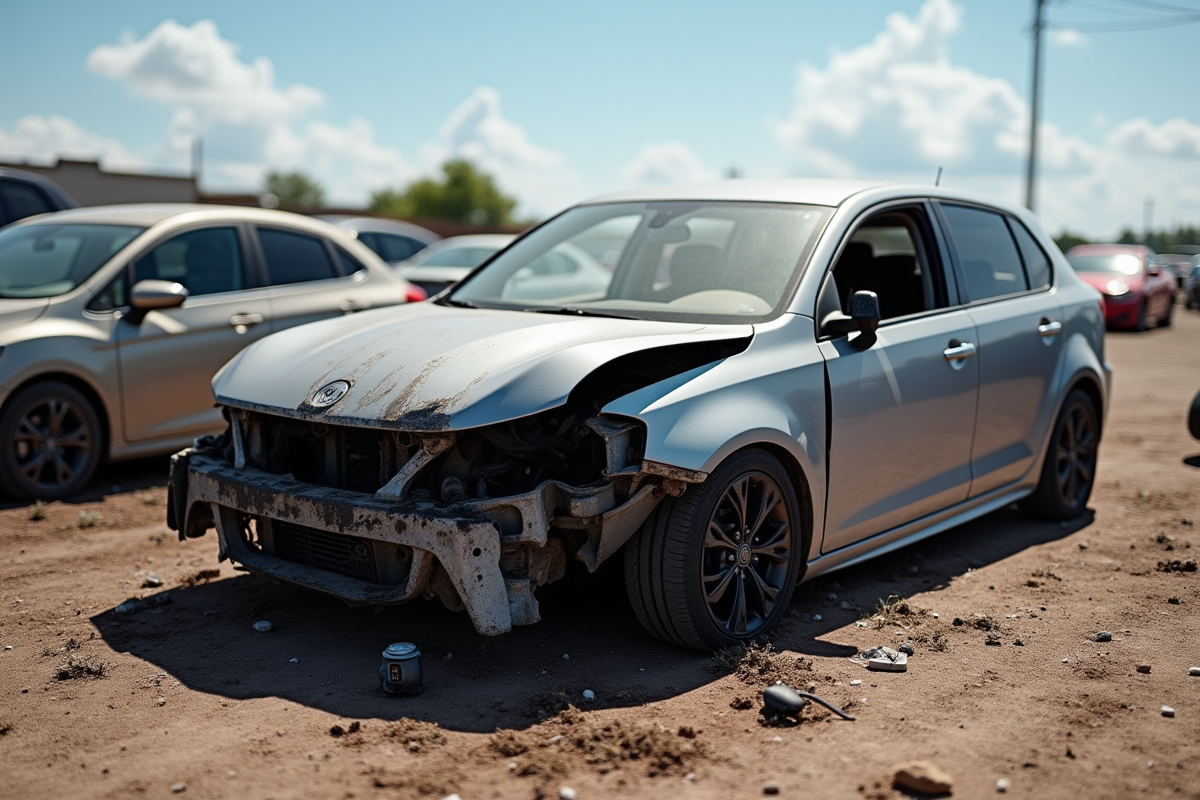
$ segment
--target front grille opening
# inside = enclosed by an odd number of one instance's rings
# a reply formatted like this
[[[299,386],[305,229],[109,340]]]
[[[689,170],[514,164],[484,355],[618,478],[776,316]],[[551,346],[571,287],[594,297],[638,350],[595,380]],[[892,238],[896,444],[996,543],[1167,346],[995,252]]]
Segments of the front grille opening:
[[[353,428],[262,416],[257,417],[251,425],[258,426],[262,444],[260,452],[248,454],[248,464],[276,475],[290,475],[304,483],[371,494],[383,487],[408,459],[412,441],[393,432],[374,429]]]
[[[413,563],[413,553],[410,547],[263,518],[243,514],[243,539],[248,548],[256,552],[298,565],[310,567],[379,585],[391,586],[407,584]]]

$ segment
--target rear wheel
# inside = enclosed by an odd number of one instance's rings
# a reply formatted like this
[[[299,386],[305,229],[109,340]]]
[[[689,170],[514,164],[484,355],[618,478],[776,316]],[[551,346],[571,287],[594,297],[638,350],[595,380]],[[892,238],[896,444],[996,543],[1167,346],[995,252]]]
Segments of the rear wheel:
[[[799,503],[789,477],[779,462],[763,450],[751,449],[739,452],[718,467],[703,484],[692,484],[682,497],[666,499],[627,546],[625,558],[627,592],[636,615],[649,632],[666,641],[701,650],[712,650],[748,641],[771,632],[788,606],[804,556]]]
[[[1172,293],[1170,297],[1166,311],[1163,317],[1158,322],[1158,327],[1169,327],[1172,323],[1173,319],[1174,299],[1174,293]]]
[[[1145,331],[1148,329],[1147,300],[1143,299],[1139,306],[1138,314],[1134,329],[1139,332]]]
[[[57,381],[48,381],[26,387],[13,395],[0,414],[0,478],[5,493],[19,500],[67,498],[81,491],[92,477],[100,461],[103,448],[99,418],[89,400],[73,386]]]
[[[1094,404],[1086,392],[1074,388],[1067,397],[1056,421],[1037,487],[1034,492],[1020,503],[1021,509],[1032,517],[1053,520],[1066,520],[1079,516],[1085,509],[1094,483],[1100,433],[1098,418]]]

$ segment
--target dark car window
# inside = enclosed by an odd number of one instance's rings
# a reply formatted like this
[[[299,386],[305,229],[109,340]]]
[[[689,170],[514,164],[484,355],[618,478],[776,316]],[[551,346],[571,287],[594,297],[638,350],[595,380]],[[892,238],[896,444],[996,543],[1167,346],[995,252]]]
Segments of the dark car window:
[[[853,232],[839,257],[832,274],[840,305],[844,313],[849,313],[851,299],[856,291],[873,291],[878,296],[882,320],[905,316],[945,306],[945,291],[933,270],[925,223],[925,215],[916,208],[885,211],[869,218]]]
[[[1009,223],[1019,248],[1024,264],[1030,288],[1039,289],[1048,287],[1052,281],[1050,259],[1020,222],[1010,219]]]
[[[134,282],[145,280],[164,280],[178,282],[186,287],[190,297],[245,289],[242,255],[236,227],[218,227],[191,231],[173,237],[154,248],[134,263]]]
[[[338,276],[324,241],[318,237],[274,229],[260,228],[258,232],[266,262],[269,284],[274,285],[306,282],[330,279]]]
[[[366,269],[363,264],[340,247],[335,246],[335,250],[343,275],[352,275]]]
[[[412,238],[399,235],[380,233],[375,233],[381,247],[375,251],[386,261],[391,262],[406,260],[425,247],[425,243]]]
[[[964,274],[969,301],[977,301],[1023,291],[1029,288],[1018,251],[1003,216],[997,213],[975,208],[953,205],[943,205],[942,209],[950,229],[949,233]]]
[[[12,222],[30,216],[56,210],[45,195],[38,187],[23,181],[0,180],[0,210],[2,210],[3,223]]]

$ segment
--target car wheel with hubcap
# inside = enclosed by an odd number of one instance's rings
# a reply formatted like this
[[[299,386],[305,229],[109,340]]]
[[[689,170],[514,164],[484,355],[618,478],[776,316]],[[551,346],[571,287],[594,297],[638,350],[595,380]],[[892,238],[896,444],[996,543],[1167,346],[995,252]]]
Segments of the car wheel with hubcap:
[[[626,584],[632,607],[646,629],[663,640],[701,650],[712,650],[743,643],[768,634],[778,623],[789,603],[805,555],[802,550],[805,539],[799,504],[791,479],[778,460],[765,451],[755,448],[741,451],[722,463],[703,484],[691,484],[682,496],[664,500],[625,549]]]
[[[90,401],[74,387],[58,381],[48,381],[25,387],[13,395],[0,414],[0,480],[5,494],[21,500],[43,499],[50,500],[67,498],[81,491],[92,477],[101,459],[103,445],[99,418]]]
[[[1089,395],[1080,389],[1074,389],[1068,394],[1053,428],[1051,441],[1045,457],[1038,485],[1032,494],[1020,502],[1021,509],[1031,516],[1052,520],[1066,520],[1079,516],[1085,509],[1094,484],[1100,433],[1097,411]]]

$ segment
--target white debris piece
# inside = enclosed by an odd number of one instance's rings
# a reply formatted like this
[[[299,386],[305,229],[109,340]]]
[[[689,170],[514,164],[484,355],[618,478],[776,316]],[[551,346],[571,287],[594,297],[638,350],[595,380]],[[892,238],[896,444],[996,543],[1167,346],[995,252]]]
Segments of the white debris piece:
[[[1175,712],[1174,708],[1164,705],[1161,709],[1161,714],[1165,717],[1175,717]]]
[[[1189,668],[1189,676],[1193,676],[1200,677],[1200,666],[1194,666]]]
[[[566,786],[560,788],[558,795],[561,800],[576,800],[577,794],[573,788]]]
[[[252,627],[256,632],[268,632],[272,630],[273,626],[269,621],[263,620],[255,622]]]
[[[1001,778],[996,781],[996,791],[1000,793],[1006,793],[1010,787],[1010,783],[1008,779]]]
[[[594,691],[589,689],[585,689],[582,694],[583,700],[588,702],[595,701],[595,695]]]

